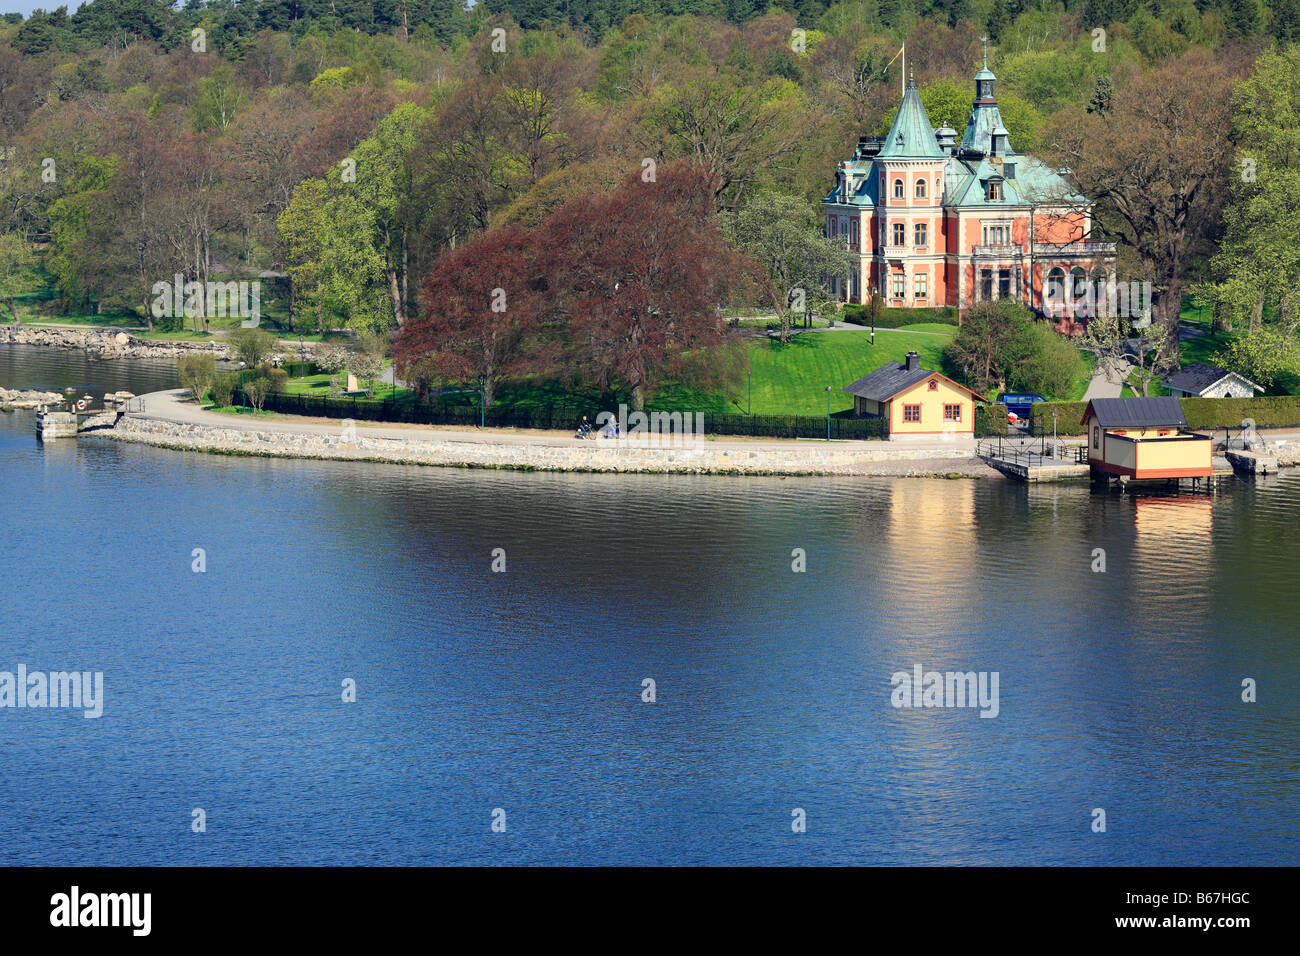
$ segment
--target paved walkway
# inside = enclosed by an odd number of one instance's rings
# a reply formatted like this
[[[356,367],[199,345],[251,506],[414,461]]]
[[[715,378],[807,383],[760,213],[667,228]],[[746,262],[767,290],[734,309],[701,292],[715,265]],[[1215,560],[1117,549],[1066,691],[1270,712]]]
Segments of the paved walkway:
[[[1131,365],[1126,359],[1121,359],[1114,363],[1100,362],[1083,396],[1083,402],[1096,398],[1116,398],[1121,397],[1124,383]]]
[[[272,417],[249,415],[244,416],[207,411],[190,401],[185,389],[175,389],[139,396],[145,411],[129,413],[134,417],[246,431],[278,433],[339,435],[340,424],[330,421],[292,416]],[[453,428],[419,425],[371,425],[356,423],[357,436],[384,439],[442,441],[477,443],[564,446],[584,444],[567,432],[502,429]],[[836,445],[860,445],[865,448],[931,450],[944,453],[937,457],[951,457],[956,450],[967,451],[974,457],[975,442],[972,438],[947,441],[936,440],[893,442],[871,441],[835,441]],[[721,437],[710,441],[711,445],[751,450],[790,448],[792,441],[802,444],[825,442],[817,439],[749,439],[738,437]]]

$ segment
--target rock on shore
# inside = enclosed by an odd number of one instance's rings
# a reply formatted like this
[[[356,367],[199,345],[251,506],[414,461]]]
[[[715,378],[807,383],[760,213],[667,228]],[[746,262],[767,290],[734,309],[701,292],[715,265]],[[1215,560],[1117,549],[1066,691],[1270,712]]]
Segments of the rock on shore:
[[[11,390],[0,387],[0,408],[9,409],[23,409],[60,404],[63,400],[61,393],[35,390]]]
[[[166,359],[194,353],[209,353],[220,359],[227,358],[228,348],[224,342],[215,339],[208,342],[174,341],[159,341],[142,339],[124,332],[107,329],[90,328],[84,329],[13,326],[0,326],[0,344],[11,343],[81,351],[98,357],[114,358]]]

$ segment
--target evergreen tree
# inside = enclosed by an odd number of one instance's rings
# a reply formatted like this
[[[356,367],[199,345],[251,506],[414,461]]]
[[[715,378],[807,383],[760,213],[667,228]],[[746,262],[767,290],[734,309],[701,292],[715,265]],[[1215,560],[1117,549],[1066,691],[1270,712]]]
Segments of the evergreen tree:
[[[1087,112],[1103,115],[1108,115],[1111,110],[1113,91],[1113,84],[1109,76],[1102,74],[1097,80],[1087,108]]]

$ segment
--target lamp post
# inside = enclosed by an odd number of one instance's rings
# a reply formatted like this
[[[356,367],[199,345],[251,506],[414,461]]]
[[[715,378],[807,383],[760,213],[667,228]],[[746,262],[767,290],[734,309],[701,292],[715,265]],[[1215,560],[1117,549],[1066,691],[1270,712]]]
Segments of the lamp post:
[[[1058,410],[1054,408],[1052,412],[1053,422],[1053,457],[1056,457],[1056,451],[1058,446],[1057,431]]]
[[[825,388],[827,400],[827,442],[831,440],[830,405],[832,386],[829,385]]]
[[[485,428],[485,379],[480,379],[480,398],[481,420],[481,428]]]
[[[245,362],[239,362],[240,376],[240,395],[241,399],[240,414],[244,414],[245,406],[244,379],[244,370],[246,366]]]
[[[748,405],[747,414],[752,416],[752,366],[747,370],[748,380]]]

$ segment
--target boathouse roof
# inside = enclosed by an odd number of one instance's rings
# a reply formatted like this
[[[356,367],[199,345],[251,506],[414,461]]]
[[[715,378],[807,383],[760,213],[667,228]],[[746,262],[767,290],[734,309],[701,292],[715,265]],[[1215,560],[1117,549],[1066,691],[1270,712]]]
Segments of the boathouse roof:
[[[1171,396],[1142,398],[1093,398],[1086,407],[1082,422],[1086,422],[1090,415],[1095,417],[1102,428],[1157,427],[1186,426],[1186,420],[1179,400]]]

